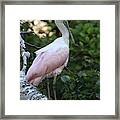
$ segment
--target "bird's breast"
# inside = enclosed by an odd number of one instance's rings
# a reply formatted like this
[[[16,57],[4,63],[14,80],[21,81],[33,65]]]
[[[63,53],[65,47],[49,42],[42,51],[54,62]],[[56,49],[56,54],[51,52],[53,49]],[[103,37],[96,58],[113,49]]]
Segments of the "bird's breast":
[[[44,52],[42,54],[37,56],[33,62],[33,63],[29,69],[27,73],[27,77],[28,81],[29,81],[36,78],[37,77],[45,76],[45,75],[50,73],[52,72],[63,65],[63,63],[64,65],[69,55],[69,50],[66,48],[58,48],[60,49],[56,49],[56,51],[51,51],[53,50]]]

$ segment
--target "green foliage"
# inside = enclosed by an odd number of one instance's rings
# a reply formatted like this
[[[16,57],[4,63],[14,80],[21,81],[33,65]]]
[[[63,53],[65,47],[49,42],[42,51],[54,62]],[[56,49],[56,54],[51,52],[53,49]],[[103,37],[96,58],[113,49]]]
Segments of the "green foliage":
[[[73,35],[75,43],[70,39],[70,55],[68,64],[66,68],[64,68],[63,72],[57,77],[56,84],[57,99],[62,100],[93,100],[100,99],[100,21],[98,20],[71,20],[73,21],[68,21],[69,23],[70,29]],[[25,34],[22,36],[25,41],[26,42],[36,46],[38,47],[29,46],[31,45],[26,44],[26,50],[30,52],[31,56],[28,61],[28,67],[27,65],[28,69],[32,63],[33,59],[34,61],[35,56],[34,52],[39,49],[37,47],[41,48],[47,45],[52,42],[58,37],[61,35],[61,34],[54,23],[54,21],[46,21],[51,28],[52,28],[51,31],[55,31],[53,35],[49,37],[47,34],[47,36],[43,38],[39,38],[35,33],[31,33]],[[38,87],[38,88],[43,94],[47,95],[47,81],[49,80],[43,80]],[[20,26],[20,30],[23,31],[27,31],[29,27],[30,29],[29,22],[21,22]],[[53,90],[53,78],[49,78],[50,85],[51,99],[54,99]],[[22,64],[22,59],[21,62]]]

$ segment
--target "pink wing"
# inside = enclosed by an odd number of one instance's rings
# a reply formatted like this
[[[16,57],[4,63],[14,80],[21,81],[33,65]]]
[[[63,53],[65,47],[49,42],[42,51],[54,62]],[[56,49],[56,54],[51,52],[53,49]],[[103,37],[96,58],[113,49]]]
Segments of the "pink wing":
[[[36,78],[45,76],[46,75],[52,72],[56,69],[60,67],[64,64],[65,64],[66,61],[68,57],[69,53],[69,52],[68,48],[61,48],[56,51],[51,51],[53,52],[48,51],[42,52],[39,54],[38,55],[33,62],[33,63],[29,69],[27,73],[26,77],[28,81],[29,82],[34,81]]]

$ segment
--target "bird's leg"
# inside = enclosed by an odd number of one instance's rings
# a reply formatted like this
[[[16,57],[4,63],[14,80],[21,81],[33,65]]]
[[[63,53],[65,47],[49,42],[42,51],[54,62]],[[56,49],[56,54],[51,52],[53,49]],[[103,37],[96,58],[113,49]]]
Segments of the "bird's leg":
[[[49,79],[47,79],[47,85],[48,97],[49,101],[51,99],[50,94],[50,90],[49,83]]]
[[[53,85],[53,89],[54,97],[55,101],[57,99],[56,94],[56,85],[55,87],[56,81],[56,76],[54,76]]]

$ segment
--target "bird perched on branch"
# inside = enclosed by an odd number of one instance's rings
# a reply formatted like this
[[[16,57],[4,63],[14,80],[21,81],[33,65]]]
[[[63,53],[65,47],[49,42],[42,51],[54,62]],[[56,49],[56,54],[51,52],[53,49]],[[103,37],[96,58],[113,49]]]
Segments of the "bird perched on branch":
[[[65,66],[67,66],[68,61],[69,57],[69,32],[66,26],[64,25],[63,20],[55,20],[55,23],[58,28],[62,34],[62,36],[54,40],[55,41],[35,52],[36,54],[37,55],[29,69],[28,69],[26,77],[27,81],[31,83],[36,86],[46,77],[53,76],[54,78],[53,86],[54,84],[55,86],[56,76],[60,74]],[[54,88],[54,96],[56,100],[56,92]]]

